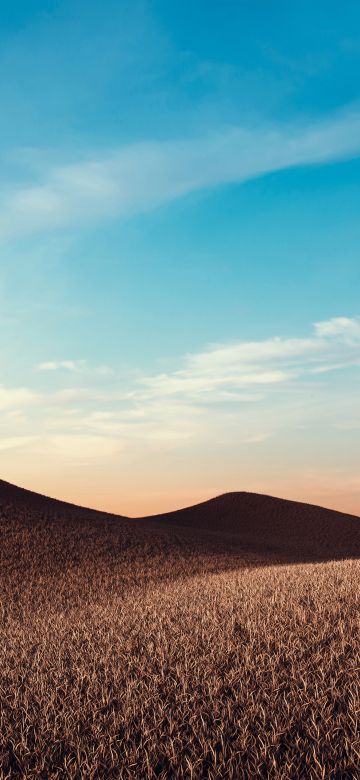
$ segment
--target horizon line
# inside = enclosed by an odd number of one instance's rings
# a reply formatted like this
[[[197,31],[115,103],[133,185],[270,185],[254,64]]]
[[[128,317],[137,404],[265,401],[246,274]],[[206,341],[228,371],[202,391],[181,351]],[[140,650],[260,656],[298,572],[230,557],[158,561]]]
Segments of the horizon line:
[[[150,519],[162,517],[191,509],[198,506],[204,505],[221,498],[231,495],[249,495],[272,499],[277,501],[313,507],[337,514],[358,519],[360,520],[360,515],[358,515],[311,502],[287,498],[267,493],[260,493],[255,491],[239,490],[229,490],[204,499],[195,503],[158,513],[148,515],[132,516],[95,508],[75,503],[27,488],[4,479],[0,478],[0,490],[2,485],[6,485],[17,490],[57,503],[64,504],[70,507],[123,519],[132,520]]]

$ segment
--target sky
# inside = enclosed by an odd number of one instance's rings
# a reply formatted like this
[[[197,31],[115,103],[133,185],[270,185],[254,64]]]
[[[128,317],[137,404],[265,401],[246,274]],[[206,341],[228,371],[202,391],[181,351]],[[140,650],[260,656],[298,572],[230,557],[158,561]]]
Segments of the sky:
[[[360,93],[360,7],[358,2],[274,0],[171,0],[14,0],[0,9],[0,478],[59,498],[133,516],[161,512],[194,503],[230,490],[254,491],[320,504],[360,515]]]

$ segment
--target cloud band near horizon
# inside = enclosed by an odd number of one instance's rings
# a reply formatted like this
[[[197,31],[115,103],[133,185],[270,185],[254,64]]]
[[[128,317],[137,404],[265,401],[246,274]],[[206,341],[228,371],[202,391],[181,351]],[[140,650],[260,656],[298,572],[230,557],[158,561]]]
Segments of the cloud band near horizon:
[[[47,484],[51,486],[49,492],[62,497],[56,486],[59,473],[68,486],[76,475],[83,474],[87,492],[84,499],[87,504],[99,504],[98,495],[89,488],[89,474],[101,473],[112,491],[111,502],[104,505],[123,511],[127,505],[136,514],[154,480],[158,483],[168,460],[182,464],[180,472],[170,478],[181,480],[184,463],[198,457],[207,465],[215,452],[215,464],[220,470],[216,483],[222,492],[232,486],[279,492],[274,486],[285,462],[288,495],[321,501],[321,492],[316,493],[315,474],[323,481],[326,469],[333,475],[325,492],[330,496],[334,482],[353,485],[348,498],[343,497],[344,504],[354,510],[356,505],[356,474],[344,466],[346,479],[339,465],[339,446],[351,453],[360,423],[356,389],[359,380],[360,354],[360,317],[337,317],[316,323],[306,337],[274,337],[256,341],[239,341],[207,346],[202,352],[183,355],[176,370],[166,373],[149,375],[140,370],[126,381],[112,366],[112,373],[102,374],[84,360],[45,360],[41,371],[35,366],[33,387],[0,387],[1,435],[1,474],[10,481],[19,481],[19,472],[32,475],[32,483],[44,491]],[[142,479],[141,497],[126,484],[124,494],[116,495],[120,473],[122,480]],[[236,463],[241,464],[241,483],[232,476]],[[302,484],[303,493],[295,494],[289,479]],[[228,477],[221,483],[222,462],[228,470]],[[209,475],[208,493],[213,491],[212,471]],[[80,497],[79,486],[74,485],[74,495]],[[351,383],[343,374],[351,370]],[[327,381],[329,371],[338,378]],[[310,492],[305,491],[309,478],[312,486]],[[51,383],[42,384],[50,372]],[[166,505],[155,502],[152,509]],[[336,460],[336,470],[332,465],[333,456]],[[187,485],[193,484],[188,474]]]
[[[64,406],[93,401],[97,406],[102,403],[114,405],[118,403],[126,404],[127,408],[95,411],[93,420],[98,425],[107,425],[113,414],[117,420],[136,422],[152,414],[154,401],[161,404],[169,402],[176,413],[176,403],[203,406],[233,399],[240,401],[261,400],[272,385],[289,384],[295,388],[301,380],[316,381],[317,376],[333,371],[360,366],[360,317],[335,317],[329,320],[315,323],[311,334],[307,337],[276,337],[255,341],[241,341],[213,345],[201,352],[184,355],[179,368],[169,373],[147,375],[138,370],[138,375],[125,389],[122,382],[120,388],[116,389],[116,371],[114,367],[90,367],[84,359],[50,360],[35,366],[36,371],[49,371],[55,375],[65,369],[89,381],[95,380],[94,386],[57,389],[44,393],[38,383],[36,388],[5,388],[0,386],[0,409],[15,408],[22,411],[27,407],[47,402],[47,406]],[[110,387],[96,385],[100,378],[103,383],[108,376],[112,377]],[[71,423],[78,428],[81,417],[75,416]]]

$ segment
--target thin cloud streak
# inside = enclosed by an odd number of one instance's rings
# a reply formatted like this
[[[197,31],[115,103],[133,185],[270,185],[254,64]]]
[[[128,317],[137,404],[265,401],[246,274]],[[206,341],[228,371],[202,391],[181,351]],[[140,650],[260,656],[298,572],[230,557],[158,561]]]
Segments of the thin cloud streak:
[[[38,363],[35,367],[36,371],[53,372],[64,370],[73,373],[92,373],[99,376],[106,376],[113,373],[112,369],[108,366],[104,365],[96,366],[89,366],[88,362],[84,359],[72,360],[51,360]]]
[[[0,236],[7,237],[81,225],[145,212],[172,200],[193,192],[226,184],[241,182],[273,172],[296,166],[319,164],[354,157],[360,155],[360,110],[348,109],[325,119],[294,124],[270,125],[254,129],[231,127],[203,138],[138,143],[111,150],[100,156],[96,155],[74,164],[55,164],[49,168],[42,180],[17,186],[4,186],[0,195]]]
[[[40,371],[55,371],[63,369],[72,372],[81,372],[85,365],[85,360],[61,360],[59,361],[47,361],[39,363],[36,367]]]

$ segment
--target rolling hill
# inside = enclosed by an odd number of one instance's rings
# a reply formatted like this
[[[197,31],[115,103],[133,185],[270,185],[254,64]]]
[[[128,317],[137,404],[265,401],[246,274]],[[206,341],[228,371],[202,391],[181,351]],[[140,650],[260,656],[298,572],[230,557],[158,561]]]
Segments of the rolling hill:
[[[173,527],[190,528],[227,537],[247,549],[260,550],[263,554],[272,553],[283,555],[306,556],[306,558],[345,558],[360,556],[360,518],[317,506],[254,493],[240,492],[231,492],[188,508],[155,516],[153,520]]]
[[[0,509],[3,528],[11,519],[10,530],[15,534],[15,527],[36,532],[46,529],[46,535],[42,543],[55,549],[60,536],[62,556],[69,545],[75,556],[85,547],[98,547],[98,554],[105,551],[114,557],[124,544],[128,548],[151,542],[178,545],[180,539],[183,546],[206,547],[210,550],[253,553],[266,557],[290,560],[325,560],[360,557],[360,518],[313,505],[253,493],[241,492],[228,493],[187,508],[149,517],[131,518],[81,507],[41,495],[0,480]]]
[[[193,507],[153,517],[129,518],[78,507],[0,482],[0,775],[8,780],[54,780],[88,778],[96,780],[219,780],[311,778],[358,778],[358,634],[360,557],[360,519],[317,507],[249,493],[231,493]]]

